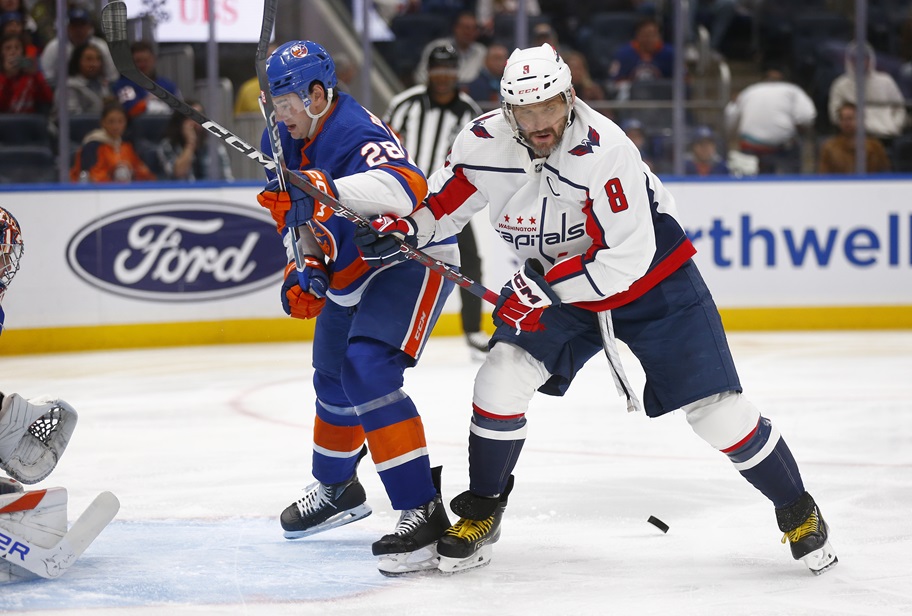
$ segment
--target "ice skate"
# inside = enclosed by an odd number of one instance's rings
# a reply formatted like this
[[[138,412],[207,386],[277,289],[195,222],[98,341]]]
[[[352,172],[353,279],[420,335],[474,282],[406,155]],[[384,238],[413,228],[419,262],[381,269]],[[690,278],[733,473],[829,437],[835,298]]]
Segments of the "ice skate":
[[[466,341],[470,349],[470,356],[473,361],[482,362],[488,354],[488,343],[490,339],[490,335],[483,331],[465,333]]]
[[[794,559],[803,561],[813,574],[819,575],[836,565],[838,559],[828,540],[828,526],[824,520],[819,508],[809,494],[805,493],[797,503],[786,509],[776,511],[780,529],[784,532],[782,543],[788,541]]]
[[[431,468],[434,485],[437,490],[435,498],[418,508],[403,511],[393,532],[384,536],[373,544],[372,551],[375,556],[379,556],[378,567],[382,575],[394,576],[438,569],[439,558],[436,548],[436,542],[451,525],[440,496],[441,467]]]
[[[437,543],[437,547],[440,558],[439,569],[445,573],[454,573],[487,565],[491,560],[493,545],[500,537],[502,517],[507,504],[508,497],[513,487],[513,478],[511,474],[504,492],[498,497],[480,497],[468,491],[456,497],[451,504],[452,511],[461,517],[459,521],[447,530]]]
[[[297,539],[335,528],[359,520],[371,514],[372,510],[366,503],[366,492],[357,477],[357,465],[366,454],[367,450],[365,446],[360,452],[354,473],[351,478],[343,482],[329,485],[316,482],[308,486],[304,496],[290,505],[282,512],[280,519],[285,539]]]

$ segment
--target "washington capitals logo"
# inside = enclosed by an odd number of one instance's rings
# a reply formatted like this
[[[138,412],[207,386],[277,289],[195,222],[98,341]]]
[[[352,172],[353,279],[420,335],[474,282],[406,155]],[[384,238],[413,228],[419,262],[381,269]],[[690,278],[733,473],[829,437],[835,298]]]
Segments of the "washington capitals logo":
[[[576,156],[582,156],[593,152],[593,147],[600,145],[600,136],[594,128],[589,127],[587,138],[584,139],[581,144],[576,146],[569,151],[570,154]]]
[[[476,121],[473,124],[470,130],[476,137],[485,139],[494,138],[481,123]]]

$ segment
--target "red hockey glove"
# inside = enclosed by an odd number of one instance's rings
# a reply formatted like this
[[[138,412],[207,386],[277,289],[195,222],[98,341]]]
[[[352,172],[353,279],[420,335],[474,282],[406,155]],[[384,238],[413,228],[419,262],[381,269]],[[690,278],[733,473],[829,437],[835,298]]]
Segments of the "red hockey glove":
[[[544,269],[537,259],[527,259],[523,266],[502,289],[494,313],[494,323],[499,326],[505,324],[518,330],[532,332],[544,329],[539,321],[543,312],[548,306],[560,306],[560,299],[546,281],[544,277]]]
[[[285,271],[285,277],[281,291],[281,300],[284,311],[293,318],[310,319],[318,316],[326,302],[325,295],[329,285],[329,277],[324,263],[317,257],[307,255],[303,257],[305,267],[302,272],[297,272],[294,262],[287,264]]]
[[[369,226],[359,226],[355,232],[354,240],[360,251],[363,259],[370,267],[379,267],[402,261],[407,259],[406,253],[402,251],[400,240],[414,247],[417,243],[417,228],[413,220],[408,217],[400,218],[393,216],[382,216],[372,220]]]

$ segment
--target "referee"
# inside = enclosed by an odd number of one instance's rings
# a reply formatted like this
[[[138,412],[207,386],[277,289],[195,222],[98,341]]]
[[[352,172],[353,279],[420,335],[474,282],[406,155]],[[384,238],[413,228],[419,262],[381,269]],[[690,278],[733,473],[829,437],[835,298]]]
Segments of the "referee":
[[[446,44],[433,48],[428,59],[428,84],[411,87],[393,98],[384,120],[398,135],[417,166],[428,176],[443,166],[455,135],[470,121],[482,113],[479,107],[470,97],[459,90],[457,80],[458,53],[452,45]],[[481,299],[460,287],[462,327],[474,357],[478,357],[487,352],[488,335],[481,330]],[[469,222],[457,236],[461,259],[461,272],[473,280],[481,282],[481,263],[472,226]]]

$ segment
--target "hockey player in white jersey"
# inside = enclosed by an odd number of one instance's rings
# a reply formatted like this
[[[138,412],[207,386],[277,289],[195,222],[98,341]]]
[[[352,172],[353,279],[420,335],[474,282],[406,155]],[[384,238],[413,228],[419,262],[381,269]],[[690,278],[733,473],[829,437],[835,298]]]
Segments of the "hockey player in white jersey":
[[[502,109],[478,117],[457,136],[446,167],[429,178],[429,194],[423,206],[406,218],[374,221],[373,228],[415,230],[419,247],[437,237],[454,234],[477,212],[488,206],[491,225],[525,265],[504,285],[495,312],[496,329],[490,351],[475,380],[469,441],[470,489],[453,499],[450,507],[460,518],[438,542],[441,570],[451,572],[486,564],[501,533],[502,518],[513,483],[513,472],[526,436],[526,410],[535,391],[561,396],[586,361],[604,350],[630,410],[642,408],[653,418],[681,408],[694,433],[729,457],[737,471],[773,503],[778,525],[793,554],[817,574],[837,563],[819,507],[805,488],[796,462],[776,427],[744,397],[716,306],[692,258],[696,251],[679,224],[674,199],[641,159],[638,150],[618,126],[575,97],[569,68],[548,44],[512,52],[501,81]],[[631,390],[617,356],[615,337],[627,343],[647,374],[642,404]]]
[[[15,393],[5,395],[0,392],[0,466],[10,477],[0,478],[0,583],[43,577],[54,578],[65,572],[114,516],[119,506],[116,498],[107,491],[99,496],[67,533],[67,492],[63,487],[24,491],[22,484],[34,484],[44,479],[52,472],[67,446],[77,422],[77,413],[66,401],[50,397],[27,400]],[[0,302],[19,268],[24,249],[21,231],[17,221],[8,211],[0,207]],[[0,305],[0,333],[3,327],[4,313]]]

